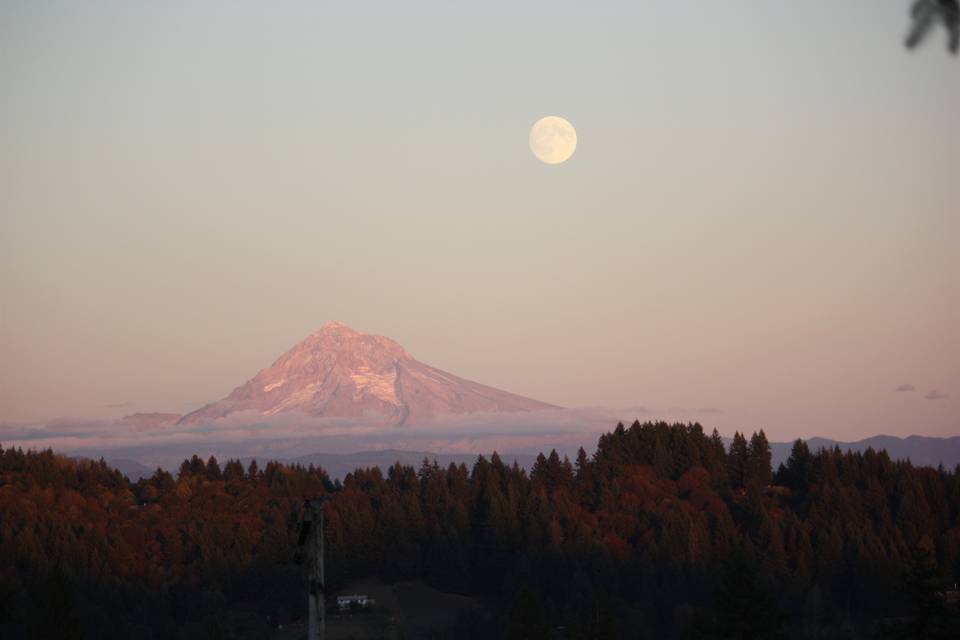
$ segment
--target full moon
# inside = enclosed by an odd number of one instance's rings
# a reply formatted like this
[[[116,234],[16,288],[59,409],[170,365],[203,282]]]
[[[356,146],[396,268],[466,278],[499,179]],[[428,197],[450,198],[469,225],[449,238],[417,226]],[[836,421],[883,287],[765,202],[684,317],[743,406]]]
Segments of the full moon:
[[[531,129],[529,139],[530,148],[534,155],[543,162],[551,165],[563,163],[573,155],[577,145],[577,134],[571,123],[562,117],[554,116],[547,116],[537,121]]]

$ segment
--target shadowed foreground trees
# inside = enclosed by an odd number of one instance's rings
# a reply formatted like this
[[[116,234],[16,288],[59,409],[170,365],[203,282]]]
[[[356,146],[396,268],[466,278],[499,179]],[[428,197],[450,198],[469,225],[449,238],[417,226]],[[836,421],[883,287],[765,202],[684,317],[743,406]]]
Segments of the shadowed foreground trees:
[[[76,461],[50,453],[0,449],[0,637],[43,637],[56,628],[62,637],[270,637],[271,628],[304,614],[303,575],[292,562],[294,531],[304,497],[327,494],[328,581],[334,590],[356,578],[378,575],[387,580],[422,579],[441,590],[485,596],[493,607],[464,617],[449,637],[678,638],[761,638],[902,637],[922,621],[925,637],[947,636],[957,616],[942,590],[960,579],[960,474],[892,461],[884,452],[842,453],[837,449],[812,452],[798,440],[787,463],[773,473],[765,434],[736,435],[728,453],[716,432],[708,436],[698,424],[636,423],[601,436],[594,456],[580,450],[573,465],[555,452],[539,456],[530,474],[493,456],[479,458],[472,468],[425,461],[420,468],[359,469],[333,484],[321,469],[269,463],[262,467],[195,457],[183,462],[176,477],[162,470],[134,485],[102,462]]]

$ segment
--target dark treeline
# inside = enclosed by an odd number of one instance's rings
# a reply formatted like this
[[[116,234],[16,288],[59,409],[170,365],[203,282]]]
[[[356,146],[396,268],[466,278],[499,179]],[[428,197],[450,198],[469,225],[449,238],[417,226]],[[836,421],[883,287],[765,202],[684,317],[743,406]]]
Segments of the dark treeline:
[[[787,463],[774,472],[765,434],[737,435],[727,451],[717,433],[706,435],[700,425],[634,424],[601,436],[593,457],[581,450],[575,461],[541,454],[531,472],[480,456],[472,469],[462,465],[360,469],[334,484],[321,469],[269,463],[262,467],[195,457],[183,463],[176,476],[162,470],[134,484],[102,462],[77,461],[51,453],[0,448],[0,637],[118,638],[269,637],[278,624],[304,615],[306,601],[302,568],[294,564],[296,529],[303,499],[327,493],[327,579],[332,592],[356,578],[420,579],[444,591],[485,596],[492,606],[462,617],[449,638],[953,638],[960,624],[949,586],[960,580],[960,470],[917,468],[878,452],[811,451],[798,440]]]

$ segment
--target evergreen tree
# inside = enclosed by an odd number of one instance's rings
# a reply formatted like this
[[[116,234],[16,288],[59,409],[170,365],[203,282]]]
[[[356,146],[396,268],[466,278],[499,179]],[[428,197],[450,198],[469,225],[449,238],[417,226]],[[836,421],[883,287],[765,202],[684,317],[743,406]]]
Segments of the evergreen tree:
[[[736,488],[741,488],[745,486],[748,478],[749,462],[749,451],[747,442],[744,435],[737,431],[734,436],[728,457],[728,474],[731,485]]]
[[[792,446],[790,455],[786,463],[778,472],[777,483],[788,487],[796,494],[801,494],[806,492],[810,478],[812,462],[812,457],[808,446],[802,439],[797,439]]]
[[[221,470],[215,457],[211,455],[207,461],[204,471],[204,474],[207,480],[215,481],[223,479],[222,478]]]
[[[771,452],[769,443],[762,429],[760,431],[753,434],[750,441],[747,454],[747,482],[755,483],[761,486],[768,486],[772,481]]]

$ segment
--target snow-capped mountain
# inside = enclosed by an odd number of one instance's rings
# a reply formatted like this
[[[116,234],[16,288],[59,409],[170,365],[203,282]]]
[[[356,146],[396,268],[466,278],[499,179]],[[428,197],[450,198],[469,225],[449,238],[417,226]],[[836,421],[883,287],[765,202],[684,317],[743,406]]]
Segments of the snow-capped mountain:
[[[395,425],[429,421],[441,415],[458,415],[480,412],[527,412],[558,408],[551,405],[460,378],[416,360],[399,344],[386,337],[361,333],[337,322],[330,322],[285,353],[269,367],[222,399],[186,415],[180,420],[180,424],[194,424],[216,420],[240,412],[255,412],[266,417],[292,412],[310,416],[362,418]]]

